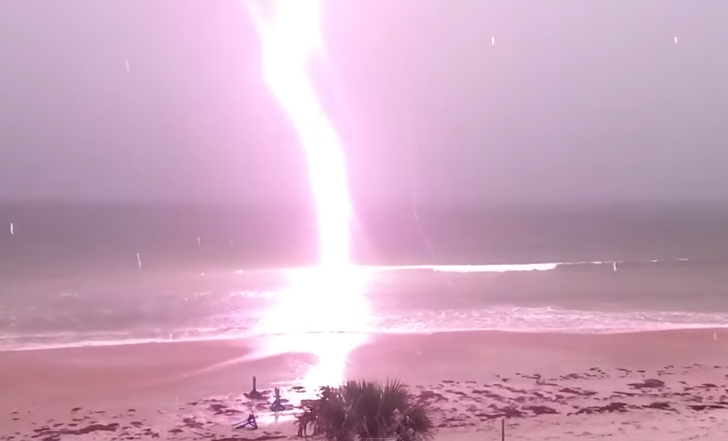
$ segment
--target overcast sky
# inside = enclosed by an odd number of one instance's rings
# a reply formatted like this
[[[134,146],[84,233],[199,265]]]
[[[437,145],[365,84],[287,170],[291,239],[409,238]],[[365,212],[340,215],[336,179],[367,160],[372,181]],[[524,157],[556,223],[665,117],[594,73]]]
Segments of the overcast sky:
[[[409,201],[416,180],[422,202],[510,203],[707,199],[728,202],[728,0],[328,0],[325,20],[328,61],[319,78],[321,92],[346,145],[353,190],[358,198],[384,202]],[[265,87],[261,77],[259,41],[242,0],[4,0],[0,2],[0,197],[149,200],[290,201],[308,197],[303,156],[290,124]],[[408,172],[412,156],[416,173]]]

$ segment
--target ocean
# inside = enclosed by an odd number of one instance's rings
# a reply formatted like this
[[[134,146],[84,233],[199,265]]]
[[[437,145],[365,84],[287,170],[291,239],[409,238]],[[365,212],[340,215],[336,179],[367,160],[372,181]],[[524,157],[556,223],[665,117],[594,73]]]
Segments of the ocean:
[[[357,267],[321,273],[303,269],[315,263],[316,226],[309,208],[53,203],[0,204],[0,350],[173,340],[226,338],[293,333],[365,333],[479,330],[596,333],[725,326],[728,322],[728,211],[709,207],[493,208],[441,207],[420,210],[417,221],[409,207],[377,207],[358,210],[353,229],[353,259]]]

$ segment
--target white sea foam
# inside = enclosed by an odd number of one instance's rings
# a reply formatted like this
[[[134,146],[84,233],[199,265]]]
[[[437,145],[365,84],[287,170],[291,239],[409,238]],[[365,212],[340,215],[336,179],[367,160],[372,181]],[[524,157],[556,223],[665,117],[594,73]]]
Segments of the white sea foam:
[[[342,330],[340,320],[322,320],[337,311],[308,315],[327,306],[285,292],[283,273],[303,270],[205,272],[206,277],[175,279],[172,275],[161,285],[154,279],[134,285],[121,285],[117,295],[115,285],[73,289],[59,289],[56,296],[38,297],[34,294],[7,298],[16,300],[0,306],[0,319],[7,327],[0,332],[0,350],[38,349],[59,347],[112,345],[157,342],[245,338],[269,335],[340,333],[429,333],[480,330],[494,330],[514,332],[614,333],[677,329],[724,327],[728,324],[728,311],[700,313],[724,302],[720,285],[705,281],[707,277],[721,277],[723,267],[693,274],[693,263],[680,259],[669,261],[654,259],[650,261],[624,263],[637,270],[614,274],[611,261],[500,265],[430,265],[386,267],[361,267],[374,275],[363,296],[370,306],[358,316],[355,307],[346,314],[357,316]],[[296,306],[287,318],[296,322],[272,326],[260,326],[272,309],[293,300]],[[665,270],[643,272],[644,265]],[[673,264],[683,265],[689,269],[674,271]],[[577,269],[573,271],[549,271],[560,267]],[[598,269],[580,272],[581,267]],[[341,307],[351,304],[343,301]]]
[[[551,308],[509,308],[499,307],[486,310],[468,310],[416,311],[406,314],[372,317],[362,328],[343,331],[315,323],[295,331],[279,332],[274,331],[256,332],[254,326],[242,328],[201,328],[179,329],[170,333],[162,331],[143,331],[88,334],[78,333],[69,333],[22,335],[6,335],[0,338],[0,350],[30,350],[68,347],[107,346],[147,343],[238,339],[291,334],[381,334],[385,333],[410,334],[473,331],[538,332],[584,334],[607,334],[679,329],[694,329],[728,327],[728,313],[651,312],[616,312],[567,310]]]

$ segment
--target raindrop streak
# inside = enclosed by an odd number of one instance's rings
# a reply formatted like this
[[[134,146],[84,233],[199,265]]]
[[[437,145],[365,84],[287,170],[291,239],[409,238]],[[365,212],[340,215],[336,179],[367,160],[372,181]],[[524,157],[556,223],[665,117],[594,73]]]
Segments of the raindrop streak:
[[[142,268],[142,264],[140,256],[140,253],[136,253],[138,269],[141,270]]]
[[[417,177],[414,145],[411,140],[411,131],[412,123],[410,118],[410,142],[408,143],[409,147],[409,170],[410,180],[411,202],[411,211],[416,225],[425,244],[430,260],[434,262],[434,250],[431,242],[424,229],[424,227],[420,219],[418,208],[419,202],[419,186]]]
[[[127,75],[130,74],[130,65],[128,60],[128,58],[125,62],[126,71]]]
[[[11,222],[9,224],[9,232],[11,236],[14,236],[14,224],[15,223]]]

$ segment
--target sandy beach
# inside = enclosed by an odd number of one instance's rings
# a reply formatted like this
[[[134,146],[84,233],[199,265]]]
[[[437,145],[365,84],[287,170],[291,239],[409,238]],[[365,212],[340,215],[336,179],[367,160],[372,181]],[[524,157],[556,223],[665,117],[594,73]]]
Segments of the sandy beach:
[[[432,405],[438,440],[499,440],[500,421],[506,417],[507,440],[532,440],[609,439],[620,440],[723,440],[728,438],[728,330],[706,329],[605,335],[481,332],[373,336],[349,354],[344,376],[354,379],[402,378],[415,393]],[[271,341],[242,340],[166,343],[6,352],[0,354],[0,440],[131,439],[163,439],[266,440],[292,438],[296,432],[291,420],[301,399],[313,396],[317,385],[307,373],[327,357],[310,353],[318,337],[314,336],[298,351],[260,353]],[[253,402],[243,395],[251,389],[251,377],[258,377],[258,388],[270,398],[273,387],[280,387],[289,409],[277,417],[266,412],[271,399]],[[253,410],[259,415],[259,430],[231,428]],[[332,348],[331,342],[320,341],[321,347]]]

